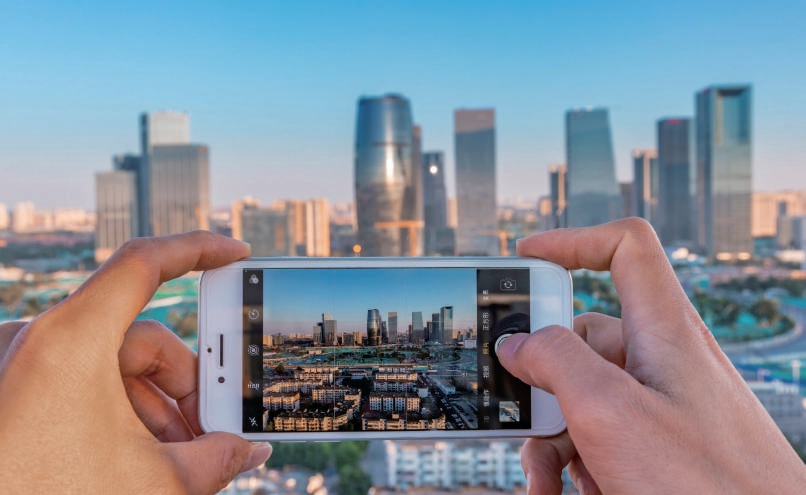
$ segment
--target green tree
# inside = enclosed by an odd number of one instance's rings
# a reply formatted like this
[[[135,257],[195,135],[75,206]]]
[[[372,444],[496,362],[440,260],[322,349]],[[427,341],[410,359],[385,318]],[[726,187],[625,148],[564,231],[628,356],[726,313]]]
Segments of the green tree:
[[[750,313],[760,322],[762,322],[767,325],[770,325],[780,318],[779,305],[777,301],[769,300],[771,299],[762,298],[751,305],[749,309]]]
[[[357,465],[348,465],[338,471],[339,480],[336,487],[336,492],[340,495],[366,495],[369,489],[372,485],[371,477],[366,473]]]

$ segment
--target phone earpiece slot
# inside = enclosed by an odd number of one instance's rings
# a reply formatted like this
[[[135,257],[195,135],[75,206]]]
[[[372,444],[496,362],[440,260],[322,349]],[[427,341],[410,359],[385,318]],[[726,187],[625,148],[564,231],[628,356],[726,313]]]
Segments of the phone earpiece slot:
[[[224,336],[223,334],[219,334],[219,362],[218,364],[220,368],[223,368],[224,354],[223,345],[224,347]]]

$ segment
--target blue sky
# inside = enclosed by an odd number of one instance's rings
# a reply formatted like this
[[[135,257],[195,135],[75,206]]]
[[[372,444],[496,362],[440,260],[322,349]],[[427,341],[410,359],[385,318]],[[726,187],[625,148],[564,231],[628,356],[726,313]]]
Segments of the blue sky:
[[[421,311],[424,325],[443,306],[454,306],[454,329],[476,327],[476,269],[421,269],[337,270],[278,269],[264,271],[264,321],[271,321],[270,333],[310,333],[314,324],[321,320],[322,313],[330,313],[338,323],[338,331],[365,331],[368,309],[378,309],[384,322],[388,319],[388,312],[398,312],[398,332],[404,332],[412,320],[412,312]]]
[[[213,206],[222,206],[248,193],[262,200],[324,196],[336,202],[352,200],[352,154],[356,100],[361,96],[398,92],[411,99],[415,121],[423,126],[424,148],[447,151],[449,190],[453,191],[452,111],[457,108],[496,107],[499,197],[534,200],[547,192],[547,166],[564,160],[563,115],[568,108],[592,105],[610,108],[619,180],[631,179],[629,150],[654,146],[654,121],[663,116],[692,115],[694,92],[709,84],[747,82],[754,85],[754,186],[760,190],[806,187],[802,132],[806,101],[803,93],[806,3],[786,1],[752,2],[693,1],[665,2],[532,1],[524,2],[287,2],[265,1],[4,3],[0,17],[0,204],[32,199],[39,207],[94,207],[93,172],[109,169],[111,154],[137,150],[137,115],[143,111],[174,109],[190,112],[193,141],[210,145]]]

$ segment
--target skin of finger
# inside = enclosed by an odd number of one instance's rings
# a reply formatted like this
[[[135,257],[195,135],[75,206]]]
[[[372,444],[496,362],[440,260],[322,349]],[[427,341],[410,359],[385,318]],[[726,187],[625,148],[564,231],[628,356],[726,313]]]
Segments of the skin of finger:
[[[174,401],[147,379],[141,376],[124,378],[124,383],[128,397],[136,414],[157,440],[167,442],[188,441],[196,437]]]
[[[584,313],[574,318],[574,332],[580,336],[592,349],[607,360],[622,368],[625,366],[625,354],[621,319],[598,313]]]
[[[206,433],[190,442],[172,443],[161,444],[161,448],[172,461],[180,478],[188,493],[211,494],[216,493],[222,489],[236,476],[247,468],[250,460],[254,463],[255,459],[250,459],[250,455],[261,445],[254,445],[236,435],[220,432]],[[267,459],[256,459],[263,462]]]
[[[144,376],[176,403],[194,434],[198,435],[202,433],[198,417],[198,371],[196,354],[175,334],[158,322],[147,320],[133,322],[126,334],[118,355],[121,375],[125,377]],[[144,412],[135,407],[139,415]]]
[[[8,321],[0,324],[0,366],[2,363],[3,359],[11,344],[20,330],[26,325],[26,322],[18,321]]]
[[[128,242],[122,247],[76,291],[49,312],[51,322],[71,322],[59,325],[61,332],[68,333],[70,338],[64,340],[81,345],[84,353],[97,349],[102,353],[112,350],[116,353],[120,347],[126,330],[153,295],[160,284],[194,270],[206,270],[216,268],[248,256],[251,248],[245,243],[203,231],[157,238],[139,238]],[[98,342],[104,347],[100,350]]]
[[[691,383],[665,378],[678,375],[681,370],[701,367],[702,347],[709,350],[713,356],[722,354],[712,336],[692,306],[679,283],[651,226],[643,219],[626,219],[589,228],[552,230],[521,240],[518,244],[518,253],[523,256],[535,256],[557,263],[569,269],[611,270],[611,276],[622,305],[622,330],[625,353],[625,369],[642,383],[669,394],[682,394]]]
[[[576,451],[567,431],[554,437],[546,438],[530,438],[524,444],[521,451],[521,464],[527,479],[527,492],[531,495],[551,495],[560,494],[563,488],[562,477],[562,472],[564,468],[575,455]]]
[[[570,461],[568,465],[569,474],[579,492],[584,495],[601,495],[602,493],[596,482],[586,467],[584,462],[580,456],[576,454]]]

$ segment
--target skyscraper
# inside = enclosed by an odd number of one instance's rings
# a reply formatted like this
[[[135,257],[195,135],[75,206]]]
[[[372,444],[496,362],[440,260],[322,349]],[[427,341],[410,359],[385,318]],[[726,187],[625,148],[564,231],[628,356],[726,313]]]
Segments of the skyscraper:
[[[444,173],[444,153],[437,151],[432,151],[423,154],[421,165],[422,169],[424,220],[425,254],[430,255],[438,254],[445,255],[453,254],[453,248],[452,235],[447,226],[447,198]]]
[[[398,316],[397,312],[388,312],[387,320],[388,326],[389,339],[390,343],[398,343]]]
[[[322,345],[327,346],[333,346],[337,345],[337,321],[333,318],[332,314],[326,313],[322,313]]]
[[[713,86],[705,88],[696,95],[696,176],[697,240],[708,256],[718,259],[748,259],[752,254],[751,219],[752,158],[751,88],[748,84],[732,86]]]
[[[359,99],[357,117],[354,168],[358,240],[363,256],[401,256],[422,254],[422,215],[417,208],[417,199],[422,194],[415,189],[420,185],[419,170],[412,162],[413,137],[411,108],[408,100],[400,95],[387,95],[382,97],[368,97]]]
[[[551,223],[550,228],[563,228],[567,226],[567,167],[563,164],[556,164],[549,167],[550,196],[551,206]]]
[[[658,169],[659,173],[658,210],[658,223],[656,229],[663,245],[669,246],[692,243],[692,210],[690,206],[692,201],[690,177],[691,163],[691,118],[668,118],[657,121]]]
[[[416,311],[412,313],[412,335],[411,339],[412,343],[419,344],[424,344],[424,327],[422,313],[421,311]]]
[[[242,240],[251,244],[253,256],[269,257],[286,256],[291,256],[295,254],[295,246],[290,231],[288,215],[288,211],[284,209],[263,208],[252,203],[241,206],[239,226]]]
[[[440,327],[441,335],[439,341],[444,345],[448,345],[452,343],[453,339],[453,306],[443,306],[440,310]]]
[[[659,176],[656,150],[633,150],[633,179],[631,195],[632,215],[647,219],[657,231]]]
[[[565,126],[566,134],[567,191],[568,204],[567,209],[567,226],[572,227],[590,226],[608,222],[621,216],[622,206],[619,187],[616,178],[612,140],[607,108],[570,110],[566,112]]]
[[[136,172],[123,170],[106,171],[95,174],[96,189],[96,209],[97,215],[96,224],[95,257],[96,262],[101,263],[110,257],[112,253],[128,240],[136,236],[139,224],[138,218]]]
[[[151,147],[148,157],[151,228],[152,235],[159,236],[180,233],[200,229],[208,230],[210,209],[209,176],[209,149],[203,145],[157,145]]]
[[[378,309],[369,309],[367,316],[367,346],[378,346],[381,342],[381,317]]]
[[[495,109],[479,109],[475,110],[456,110],[454,114],[457,210],[456,250],[459,255],[475,255],[490,256],[500,254],[497,232],[495,119]]]
[[[189,116],[184,113],[172,111],[144,113],[140,114],[140,138],[141,152],[139,168],[137,175],[138,185],[137,189],[138,203],[138,215],[140,224],[138,235],[143,236],[153,235],[151,211],[151,198],[152,194],[150,189],[152,184],[151,173],[151,155],[153,147],[159,145],[190,144],[190,135]]]

